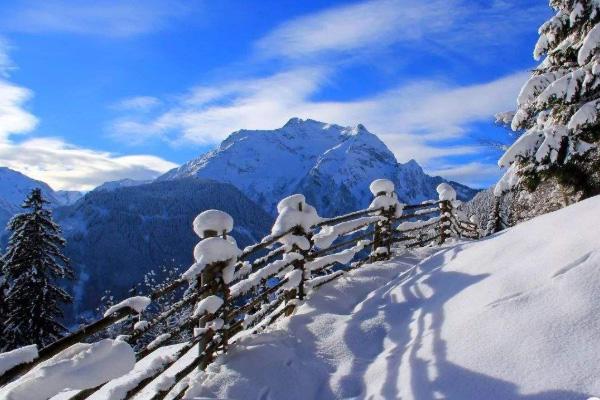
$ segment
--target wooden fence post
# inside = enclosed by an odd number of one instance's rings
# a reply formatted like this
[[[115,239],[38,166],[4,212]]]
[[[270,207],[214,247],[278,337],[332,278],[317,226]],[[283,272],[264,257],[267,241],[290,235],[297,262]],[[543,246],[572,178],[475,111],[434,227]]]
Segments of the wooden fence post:
[[[449,201],[445,200],[441,200],[439,204],[440,212],[440,237],[439,244],[443,244],[448,239],[449,235],[447,230],[450,223],[450,219],[448,215],[450,211],[450,206]]]
[[[303,300],[306,296],[305,281],[310,278],[306,270],[305,266],[307,257],[313,245],[309,232],[306,232],[302,226],[297,226],[292,233],[293,235],[298,236],[304,236],[310,244],[309,248],[305,250],[300,248],[295,243],[292,247],[292,251],[301,254],[303,258],[295,261],[293,264],[294,268],[301,271],[301,277],[297,292],[297,296],[299,300]],[[298,211],[303,212],[303,203],[299,201],[298,206]]]
[[[391,257],[391,246],[393,238],[392,229],[392,220],[396,213],[396,206],[391,206],[388,210],[384,210],[382,214],[386,218],[382,223],[382,229],[383,227],[382,235],[384,242],[384,244],[387,249],[386,255],[383,259],[389,260]]]
[[[451,222],[450,218],[450,214],[452,210],[452,202],[456,200],[457,196],[456,192],[452,186],[445,182],[438,185],[436,189],[438,193],[440,213],[440,236],[439,245],[443,244],[449,237],[450,226]]]
[[[371,183],[369,188],[374,197],[369,209],[381,209],[380,214],[384,219],[377,222],[374,227],[374,231],[370,261],[386,260],[391,257],[391,246],[393,238],[392,229],[392,220],[396,215],[397,207],[400,206],[396,196],[394,184],[392,181],[385,179],[377,179]],[[385,249],[385,252],[380,251],[380,249]]]
[[[376,261],[377,258],[376,253],[377,255],[376,250],[380,247],[381,247],[383,232],[382,225],[380,221],[379,221],[375,223],[374,228],[372,247],[371,257],[371,261]]]
[[[193,311],[193,318],[200,318],[198,329],[193,334],[206,335],[198,346],[199,350],[199,368],[212,362],[215,353],[220,350],[227,351],[228,343],[229,316],[231,308],[231,298],[229,288],[229,284],[233,279],[237,258],[241,252],[227,235],[233,228],[233,219],[226,213],[216,210],[207,210],[200,214],[194,221],[194,230],[201,239],[194,251],[196,262],[184,275],[191,274],[188,279],[193,275],[194,268],[197,268],[199,273],[196,277],[196,289],[201,293]],[[211,255],[210,247],[217,245],[221,254]],[[204,265],[207,256],[212,257],[208,264]],[[216,344],[212,343],[214,337],[221,342]]]
[[[229,289],[223,278],[223,271],[229,264],[229,262],[220,261],[207,265],[200,275],[198,290],[202,290],[202,295],[198,303],[199,304],[204,300],[211,296],[216,296],[223,300],[223,303],[217,312],[202,320],[200,328],[205,334],[212,330],[211,336],[218,336],[223,339],[221,345],[216,347],[214,352],[209,354],[205,354],[201,364],[213,362],[214,354],[218,349],[222,349],[226,353],[228,345],[227,329],[229,325],[228,315],[231,309]],[[206,349],[199,347],[200,356]]]

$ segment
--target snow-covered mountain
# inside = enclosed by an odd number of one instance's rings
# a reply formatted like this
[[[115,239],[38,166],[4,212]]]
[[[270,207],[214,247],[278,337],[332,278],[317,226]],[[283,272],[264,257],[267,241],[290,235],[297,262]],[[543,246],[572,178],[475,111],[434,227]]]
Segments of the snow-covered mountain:
[[[127,178],[125,179],[110,181],[106,182],[95,188],[94,191],[111,191],[119,188],[128,187],[132,187],[147,184],[152,182],[152,180],[136,180]]]
[[[11,217],[15,214],[22,211],[21,206],[23,202],[32,189],[37,188],[41,189],[45,199],[49,201],[51,207],[55,207],[70,204],[75,197],[77,197],[77,193],[81,196],[79,192],[73,192],[55,191],[47,184],[43,182],[29,177],[19,172],[6,167],[0,167],[0,223],[1,231]]]
[[[84,196],[85,192],[78,191],[72,190],[61,190],[53,192],[55,197],[59,202],[59,205],[64,206],[73,204]]]
[[[406,203],[418,202],[437,197],[436,187],[444,179],[426,175],[415,160],[404,164],[398,163],[394,155],[380,139],[360,124],[355,127],[347,127],[310,120],[292,118],[281,128],[273,130],[242,130],[232,133],[217,149],[166,173],[158,180],[172,180],[190,176],[212,179],[232,184],[269,212],[273,212],[276,203],[283,197],[296,192],[305,194],[309,202],[317,207],[320,213],[325,216],[356,210],[368,206],[372,196],[368,189],[370,182],[378,178],[388,178],[395,182],[399,198]],[[451,181],[463,200],[470,199],[477,191]]]

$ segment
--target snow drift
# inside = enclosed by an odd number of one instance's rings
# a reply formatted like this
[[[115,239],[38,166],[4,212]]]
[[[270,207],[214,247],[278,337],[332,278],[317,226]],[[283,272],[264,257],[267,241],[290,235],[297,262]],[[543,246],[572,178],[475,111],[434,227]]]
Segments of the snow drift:
[[[426,249],[397,257],[389,262],[367,265],[316,292],[291,318],[285,319],[264,335],[246,337],[204,373],[192,378],[193,386],[186,396],[244,399],[340,399],[344,398],[461,399],[584,399],[600,394],[600,364],[597,359],[600,345],[600,201],[598,197],[540,217],[478,242],[451,244],[442,249]]]

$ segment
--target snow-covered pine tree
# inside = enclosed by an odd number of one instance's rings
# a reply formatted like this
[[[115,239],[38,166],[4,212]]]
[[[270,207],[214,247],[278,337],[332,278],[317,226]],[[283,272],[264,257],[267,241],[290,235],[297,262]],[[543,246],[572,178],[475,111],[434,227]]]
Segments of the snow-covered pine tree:
[[[600,156],[596,146],[600,137],[600,0],[550,0],[550,5],[557,13],[539,28],[539,39],[535,47],[534,56],[537,60],[544,58],[522,89],[517,100],[518,108],[512,119],[511,126],[514,131],[524,132],[500,159],[499,164],[504,167],[511,166],[496,187],[496,195],[500,194],[514,187],[522,187],[532,191],[541,183],[549,179],[556,180],[560,186],[581,197],[587,197],[600,193]]]
[[[502,226],[500,208],[500,197],[494,196],[493,206],[489,215],[488,223],[485,232],[485,236],[487,236],[500,231],[503,229]]]
[[[3,273],[8,281],[8,289],[6,293],[6,316],[2,328],[2,336],[5,342],[5,350],[35,343],[44,346],[63,336],[68,331],[59,321],[63,314],[59,303],[68,303],[73,300],[66,291],[58,286],[58,280],[74,278],[68,259],[61,253],[66,241],[61,236],[60,227],[53,222],[51,212],[43,206],[48,202],[42,198],[41,189],[34,189],[21,206],[28,211],[14,216],[8,224],[8,228],[12,233],[5,253],[2,258]]]

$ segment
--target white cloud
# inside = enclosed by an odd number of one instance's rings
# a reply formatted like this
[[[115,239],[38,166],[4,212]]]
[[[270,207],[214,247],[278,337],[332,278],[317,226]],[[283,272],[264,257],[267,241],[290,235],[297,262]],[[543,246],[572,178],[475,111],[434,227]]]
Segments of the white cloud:
[[[231,82],[211,87],[198,88],[179,98],[167,111],[145,120],[135,116],[122,118],[113,125],[113,133],[123,140],[134,141],[157,137],[171,143],[182,143],[213,144],[223,139],[230,133],[238,129],[273,129],[281,126],[291,117],[311,118],[344,125],[354,125],[360,122],[383,139],[402,162],[413,158],[426,166],[429,161],[448,156],[477,153],[481,149],[477,146],[463,145],[448,146],[447,139],[459,139],[466,136],[469,124],[482,121],[492,121],[495,112],[513,107],[518,90],[528,75],[524,71],[489,82],[467,86],[455,86],[432,81],[424,81],[394,88],[368,98],[346,101],[331,102],[311,100],[312,96],[329,80],[327,70],[300,68],[261,79]]]
[[[447,166],[431,171],[432,174],[441,176],[447,179],[457,181],[470,186],[482,188],[482,182],[488,182],[497,180],[502,175],[503,171],[495,164],[489,164],[478,162],[471,162],[466,164],[460,165]]]
[[[9,55],[10,46],[7,40],[1,37],[0,38],[0,76],[6,78],[9,76],[9,72],[15,68],[14,64],[12,60]]]
[[[54,189],[90,190],[102,183],[108,181],[126,178],[137,179],[151,179],[177,166],[158,157],[146,155],[138,155],[120,156],[107,152],[103,152],[74,146],[56,138],[44,138],[42,139],[31,139],[21,143],[0,142],[0,164],[19,171],[33,178],[41,180],[49,184]]]
[[[24,108],[24,104],[33,94],[27,89],[14,85],[7,81],[0,79],[0,141],[6,140],[9,134],[22,133],[30,131],[37,125],[37,118],[26,110]]]
[[[369,47],[386,45],[398,41],[412,41],[422,39],[424,35],[448,30],[462,9],[455,0],[431,0],[426,2],[399,0],[374,0],[332,8],[284,23],[258,42],[257,46],[260,51],[268,55],[282,55],[290,57],[303,56],[326,51],[346,51]]]
[[[357,58],[357,52],[370,52],[396,43],[407,44],[431,51],[469,54],[481,57],[483,52],[500,45],[509,43],[525,29],[534,30],[540,15],[549,14],[549,7],[544,2],[525,4],[520,0],[483,2],[476,4],[471,0],[370,0],[347,5],[334,7],[285,22],[256,43],[258,53],[265,56],[281,56],[295,59],[317,55],[321,57],[331,53],[338,55],[341,51]]]
[[[306,99],[319,88],[321,84],[327,80],[327,71],[319,68],[301,68],[296,70],[279,73],[265,78],[233,81],[210,87],[196,87],[184,95],[178,96],[176,101],[164,112],[150,119],[146,119],[138,115],[122,117],[113,123],[111,129],[113,136],[129,143],[139,143],[152,138],[158,138],[174,144],[184,143],[207,144],[214,144],[225,138],[230,133],[239,129],[264,129],[280,127],[290,117],[302,112],[306,107]]]
[[[124,99],[113,105],[116,110],[132,111],[148,111],[158,106],[161,102],[158,98],[151,96],[137,96]]]
[[[125,37],[152,32],[165,28],[174,20],[190,12],[190,4],[177,0],[166,2],[156,0],[132,1],[90,0],[77,1],[57,0],[25,0],[4,7],[4,11],[0,13],[0,23],[5,30],[28,33],[53,33],[60,32],[119,37]]]

